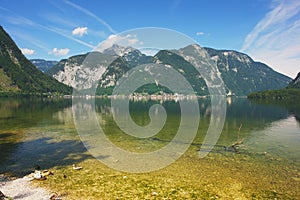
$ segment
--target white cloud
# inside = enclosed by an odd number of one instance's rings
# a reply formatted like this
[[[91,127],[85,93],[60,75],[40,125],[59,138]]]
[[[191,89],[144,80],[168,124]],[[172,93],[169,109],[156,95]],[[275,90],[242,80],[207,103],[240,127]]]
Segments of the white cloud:
[[[94,46],[83,41],[78,39],[78,38],[73,37],[69,34],[69,30],[65,31],[64,30],[53,27],[43,25],[35,22],[29,19],[19,15],[10,10],[6,9],[3,9],[8,12],[13,13],[13,15],[5,18],[8,23],[15,25],[19,25],[28,26],[41,29],[42,30],[47,30],[57,34],[81,44],[90,48],[95,48]],[[32,40],[28,40],[31,41],[32,43]],[[58,22],[61,23],[61,21]]]
[[[43,26],[43,28],[55,33],[56,33],[62,36],[72,40],[78,43],[88,47],[91,48],[95,48],[94,46],[83,41],[71,36],[64,31],[60,29],[51,27],[47,27]],[[40,26],[42,26],[41,24]]]
[[[72,32],[72,35],[77,35],[81,37],[85,34],[87,34],[87,32],[88,28],[86,27],[79,27],[75,28]]]
[[[71,49],[66,48],[62,49],[54,48],[53,48],[51,53],[50,51],[50,54],[54,54],[56,56],[64,56],[68,54],[70,50]]]
[[[300,21],[299,17],[300,11],[300,1],[283,1],[273,0],[272,4],[272,8],[257,24],[254,28],[247,36],[241,50],[249,54],[255,59],[266,63],[276,70],[289,76],[295,77],[299,70],[300,64]]]
[[[25,55],[31,55],[35,53],[35,50],[30,49],[26,48],[21,48],[22,53]]]
[[[201,32],[196,32],[196,35],[199,36],[204,35],[204,32],[199,31]]]
[[[103,42],[98,45],[95,50],[102,52],[104,50],[111,47],[113,44],[117,44],[120,46],[125,46],[123,47],[130,46],[134,46],[141,45],[144,43],[141,41],[139,41],[136,35],[126,34],[128,35],[118,35],[112,34]]]

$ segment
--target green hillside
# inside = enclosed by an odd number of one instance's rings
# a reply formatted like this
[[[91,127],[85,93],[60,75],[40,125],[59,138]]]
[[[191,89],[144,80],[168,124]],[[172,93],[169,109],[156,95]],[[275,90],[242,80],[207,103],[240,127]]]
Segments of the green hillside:
[[[55,79],[45,74],[39,70],[25,57],[17,46],[11,38],[0,25],[0,91],[2,94],[5,93],[17,92],[22,93],[54,93],[69,94],[72,92],[72,88],[63,84],[59,82]]]

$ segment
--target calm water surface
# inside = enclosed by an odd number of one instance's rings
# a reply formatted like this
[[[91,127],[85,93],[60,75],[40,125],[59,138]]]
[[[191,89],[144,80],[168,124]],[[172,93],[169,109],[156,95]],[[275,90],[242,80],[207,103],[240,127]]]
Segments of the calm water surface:
[[[227,103],[227,114],[224,128],[216,146],[205,159],[224,162],[224,169],[231,166],[241,165],[240,171],[248,173],[250,169],[240,164],[244,161],[251,162],[248,166],[271,168],[263,176],[267,178],[273,176],[276,170],[280,170],[280,181],[285,187],[282,191],[288,193],[293,200],[299,198],[300,167],[300,153],[299,149],[300,143],[300,106],[294,105],[287,105],[257,104],[246,99],[238,99],[230,98]],[[92,157],[82,144],[76,131],[73,120],[72,109],[72,101],[68,99],[17,99],[1,98],[0,103],[0,173],[6,173],[16,176],[22,176],[34,169],[37,164],[46,168],[57,166],[66,166],[83,161]],[[173,137],[177,130],[180,119],[180,105],[174,101],[161,102],[149,101],[130,102],[130,110],[133,120],[139,125],[146,125],[149,121],[148,110],[151,105],[159,103],[164,106],[168,114],[167,122],[162,130],[152,138],[138,139],[123,133],[116,125],[113,119],[111,106],[109,100],[97,99],[96,104],[96,109],[100,124],[111,141],[122,148],[137,152],[147,152],[156,150],[167,144]],[[207,130],[210,119],[210,100],[199,100],[201,116],[197,135],[190,149],[184,155],[196,159],[185,159],[181,165],[197,167],[196,156]],[[240,147],[238,153],[227,147],[242,138],[244,142]],[[267,184],[273,184],[271,179]]]

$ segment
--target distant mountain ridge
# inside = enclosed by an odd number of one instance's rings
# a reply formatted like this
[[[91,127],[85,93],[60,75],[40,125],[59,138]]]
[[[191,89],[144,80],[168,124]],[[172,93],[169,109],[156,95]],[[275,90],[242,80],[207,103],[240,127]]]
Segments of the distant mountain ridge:
[[[218,50],[210,48],[204,48],[207,52],[212,60],[216,63],[226,87],[226,91],[228,95],[246,95],[252,92],[270,89],[276,89],[286,87],[291,80],[292,79],[275,71],[263,63],[253,61],[253,59],[247,55],[236,51],[228,50]],[[159,63],[167,66],[171,66],[185,77],[193,87],[195,92],[199,95],[208,95],[208,89],[203,78],[199,74],[192,64],[187,61],[176,53],[177,50],[162,50],[153,56],[147,56],[138,50],[131,47],[122,47],[114,44],[112,47],[103,51],[103,54],[108,54],[118,56],[115,61],[108,66],[103,73],[99,74],[98,78],[100,79],[98,90],[99,94],[111,94],[113,88],[116,84],[117,80],[124,75],[124,73],[136,66],[147,63]],[[74,70],[79,70],[83,67],[81,64],[86,55],[80,55],[78,56],[73,56],[68,59],[61,60],[58,64],[53,67],[48,73],[60,81],[70,86],[74,86],[70,80],[74,80]],[[158,93],[162,88],[154,84],[147,89]],[[94,71],[90,71],[90,74],[85,74],[88,76],[94,75]],[[194,45],[185,47],[186,48],[190,48]]]
[[[69,86],[64,85],[53,78],[45,74],[39,70],[23,55],[21,51],[14,42],[11,38],[5,31],[1,25],[0,28],[0,93],[7,92],[32,93],[59,93],[70,94],[72,90]]]
[[[52,68],[52,67],[58,63],[58,61],[48,61],[44,59],[30,59],[31,63],[35,66],[40,70],[43,72],[45,72]]]

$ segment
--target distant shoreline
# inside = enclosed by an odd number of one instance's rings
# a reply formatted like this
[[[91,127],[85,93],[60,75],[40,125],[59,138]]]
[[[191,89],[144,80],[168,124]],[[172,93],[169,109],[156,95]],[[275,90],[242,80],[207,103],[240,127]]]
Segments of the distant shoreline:
[[[254,92],[248,95],[247,98],[249,99],[256,100],[260,100],[277,101],[290,101],[288,102],[300,100],[300,90],[295,88],[285,88],[283,89],[273,90],[269,90],[257,92]]]
[[[0,92],[0,97],[61,97],[65,96],[65,94],[61,94],[57,93],[58,94],[44,93],[34,93],[18,92]]]
[[[204,95],[202,96],[198,95],[194,95],[172,94],[144,94],[122,95],[90,95],[86,94],[78,95],[60,94],[40,93],[31,93],[11,92],[0,92],[0,98],[3,97],[8,97],[41,98],[56,98],[71,99],[75,98],[90,99],[128,99],[136,101],[143,100],[158,100],[169,101],[176,100],[174,101],[182,100],[186,100],[205,99],[210,99],[212,95]],[[226,98],[247,98],[247,96],[226,95]]]

